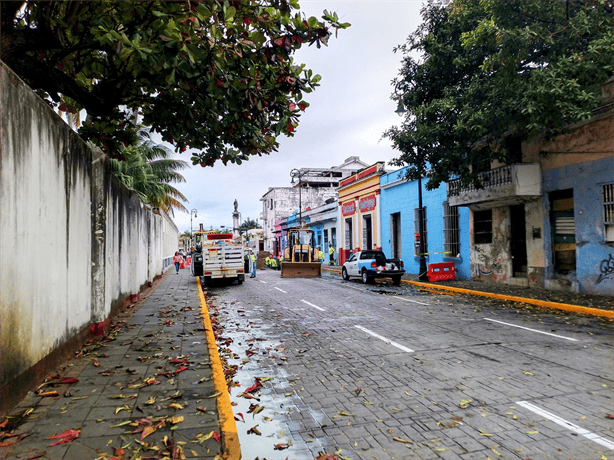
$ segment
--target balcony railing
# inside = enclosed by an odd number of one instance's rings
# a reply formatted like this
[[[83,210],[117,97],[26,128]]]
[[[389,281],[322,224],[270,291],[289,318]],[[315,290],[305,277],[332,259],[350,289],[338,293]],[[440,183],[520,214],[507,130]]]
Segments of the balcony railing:
[[[480,189],[473,185],[463,185],[459,179],[448,182],[448,201],[451,206],[474,206],[481,209],[486,209],[490,207],[503,206],[517,204],[534,200],[541,196],[542,192],[541,168],[539,163],[518,163],[500,167],[477,174],[481,185]]]
[[[512,182],[512,165],[508,165],[477,174],[483,189],[490,188],[495,188]],[[449,181],[448,186],[448,196],[456,196],[471,191],[478,190],[473,184],[471,184],[464,186],[460,180],[460,179]]]

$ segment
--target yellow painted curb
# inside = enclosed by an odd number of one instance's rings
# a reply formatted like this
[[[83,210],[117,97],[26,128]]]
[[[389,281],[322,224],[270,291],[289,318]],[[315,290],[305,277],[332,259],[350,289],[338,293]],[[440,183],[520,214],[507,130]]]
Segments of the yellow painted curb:
[[[409,280],[401,280],[402,283],[410,284],[431,289],[445,290],[460,293],[487,297],[504,300],[526,303],[548,308],[556,309],[609,318],[614,318],[614,311],[605,310],[561,303],[545,301],[521,297],[504,295],[487,292],[434,284]],[[330,269],[324,269],[333,272],[341,273],[339,270]]]
[[[605,310],[580,306],[540,300],[521,297],[504,295],[480,291],[433,284],[408,280],[402,280],[402,282],[431,289],[435,289],[451,291],[459,293],[475,295],[504,300],[526,303],[548,308],[564,310],[579,313],[605,317],[610,318],[614,318],[614,311]]]
[[[214,388],[219,395],[217,398],[217,405],[224,458],[228,460],[241,460],[241,454],[240,446],[236,424],[225,377],[223,366],[219,355],[205,296],[200,281],[200,277],[197,277],[198,290],[203,320],[203,324],[205,329],[209,353],[213,376]]]

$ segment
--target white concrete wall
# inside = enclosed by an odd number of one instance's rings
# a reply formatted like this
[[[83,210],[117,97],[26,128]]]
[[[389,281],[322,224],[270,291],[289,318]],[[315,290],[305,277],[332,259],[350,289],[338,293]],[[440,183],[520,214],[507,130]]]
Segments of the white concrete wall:
[[[106,321],[115,303],[129,295],[138,293],[141,287],[163,272],[177,247],[178,229],[167,216],[154,214],[138,200],[136,193],[125,188],[111,174],[108,159],[99,151],[93,151],[39,98],[14,74],[0,63],[0,125],[1,129],[0,162],[0,251],[3,259],[0,268],[0,389],[91,324]]]

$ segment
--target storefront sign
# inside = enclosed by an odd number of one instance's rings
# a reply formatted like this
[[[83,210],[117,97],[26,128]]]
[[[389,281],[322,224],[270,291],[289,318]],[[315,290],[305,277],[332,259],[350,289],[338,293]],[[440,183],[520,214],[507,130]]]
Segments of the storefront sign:
[[[342,205],[342,214],[345,216],[354,214],[356,209],[355,205],[355,201],[350,201],[352,202],[347,202]]]
[[[365,212],[374,210],[376,206],[376,197],[375,195],[371,195],[361,199],[359,202],[359,207],[361,212]]]

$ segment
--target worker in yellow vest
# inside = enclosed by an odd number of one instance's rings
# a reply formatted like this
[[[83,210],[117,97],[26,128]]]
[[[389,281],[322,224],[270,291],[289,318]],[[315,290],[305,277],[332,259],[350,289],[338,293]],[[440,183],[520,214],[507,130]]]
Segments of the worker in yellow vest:
[[[334,256],[335,250],[332,244],[329,247],[329,263],[330,265],[334,265]]]
[[[252,250],[250,248],[250,254],[252,262],[252,272],[250,277],[253,278],[257,277],[256,276],[256,265],[257,267],[256,261],[256,257]]]
[[[324,261],[324,254],[321,250],[320,246],[317,246],[317,253],[318,259],[322,264]]]
[[[271,266],[271,260],[270,256],[267,255],[267,256],[265,260],[265,264],[267,268],[270,268]]]

